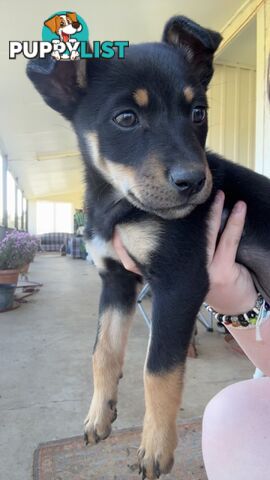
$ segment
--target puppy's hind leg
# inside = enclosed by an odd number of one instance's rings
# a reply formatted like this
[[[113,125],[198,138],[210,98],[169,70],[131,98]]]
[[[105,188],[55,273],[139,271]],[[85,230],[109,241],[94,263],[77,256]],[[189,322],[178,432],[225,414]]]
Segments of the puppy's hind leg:
[[[106,269],[103,269],[100,273],[102,280],[102,292],[100,302],[99,322],[97,336],[92,359],[93,367],[94,393],[88,414],[85,421],[85,440],[87,444],[93,444],[103,439],[107,438],[111,431],[111,423],[116,419],[117,413],[116,407],[117,401],[117,389],[119,380],[122,375],[122,370],[124,359],[125,347],[132,318],[134,313],[136,297],[136,287],[139,277],[127,271],[116,261],[108,258],[105,262]]]

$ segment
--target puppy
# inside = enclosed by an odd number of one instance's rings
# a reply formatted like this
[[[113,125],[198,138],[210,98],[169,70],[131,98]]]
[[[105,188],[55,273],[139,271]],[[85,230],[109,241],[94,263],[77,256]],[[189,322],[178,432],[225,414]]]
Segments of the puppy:
[[[139,276],[125,270],[116,257],[111,242],[114,229],[118,225],[125,247],[151,286],[153,297],[152,324],[144,371],[145,399],[146,410],[141,445],[138,452],[139,463],[143,478],[154,479],[170,471],[177,442],[176,421],[182,395],[185,360],[197,313],[208,291],[207,256],[207,221],[211,204],[218,189],[222,189],[226,194],[225,215],[229,212],[239,198],[248,204],[245,229],[238,251],[237,260],[250,269],[259,290],[270,302],[270,180],[205,150],[207,130],[207,103],[206,92],[213,73],[213,56],[221,40],[220,34],[204,28],[184,17],[177,16],[170,19],[165,26],[161,42],[136,45],[129,47],[125,60],[82,60],[75,62],[56,62],[50,58],[43,60],[32,60],[28,65],[28,75],[49,106],[58,111],[71,121],[76,133],[85,166],[88,223],[86,231],[90,244],[90,250],[102,280],[98,330],[93,352],[94,395],[85,423],[85,439],[91,445],[110,435],[111,423],[116,419],[117,386],[122,374],[125,346],[135,307]]]

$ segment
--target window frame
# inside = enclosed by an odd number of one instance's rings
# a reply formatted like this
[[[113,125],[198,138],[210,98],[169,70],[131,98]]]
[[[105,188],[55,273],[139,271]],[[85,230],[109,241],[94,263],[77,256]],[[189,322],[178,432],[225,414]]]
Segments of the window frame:
[[[14,177],[12,173],[8,168],[8,157],[0,151],[0,155],[2,159],[2,182],[1,189],[2,215],[0,215],[0,227],[16,229],[28,231],[28,201],[24,194],[24,191],[20,187],[18,183],[18,179]],[[12,177],[15,183],[14,195],[15,211],[14,225],[10,226],[8,223],[8,213],[7,184],[7,180],[8,172]],[[18,206],[17,202],[18,198],[18,190],[20,190],[22,197],[21,206],[22,212],[21,219],[18,218]],[[26,208],[27,209],[23,210],[23,202],[24,198],[26,203]]]

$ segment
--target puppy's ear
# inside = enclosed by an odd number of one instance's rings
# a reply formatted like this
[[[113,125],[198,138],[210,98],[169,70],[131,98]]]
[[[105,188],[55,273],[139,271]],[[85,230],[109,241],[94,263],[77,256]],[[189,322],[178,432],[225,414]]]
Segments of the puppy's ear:
[[[77,22],[77,17],[76,13],[71,12],[67,12],[66,15],[72,22]]]
[[[181,48],[184,52],[187,59],[194,67],[199,77],[202,84],[206,87],[211,79],[213,72],[213,59],[214,53],[217,49],[223,37],[219,33],[202,27],[191,20],[183,16],[175,16],[170,19],[165,26],[163,34],[162,41],[171,45],[177,48]]]
[[[44,22],[44,25],[48,27],[53,33],[56,33],[57,27],[57,21],[58,15],[55,16],[51,18],[50,18]]]
[[[87,59],[63,61],[53,59],[50,55],[43,59],[34,59],[28,62],[27,67],[27,75],[33,83],[35,87],[50,107],[59,112],[68,119],[71,120],[82,97],[85,95],[87,86]]]

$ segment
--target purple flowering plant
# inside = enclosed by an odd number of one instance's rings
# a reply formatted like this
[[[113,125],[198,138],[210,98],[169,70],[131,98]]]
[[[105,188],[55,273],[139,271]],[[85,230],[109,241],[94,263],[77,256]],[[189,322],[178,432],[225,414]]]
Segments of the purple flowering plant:
[[[36,253],[38,251],[39,243],[38,239],[26,232],[12,231],[11,233],[7,233],[4,238],[0,242],[0,270],[18,269],[29,263],[33,260]]]

